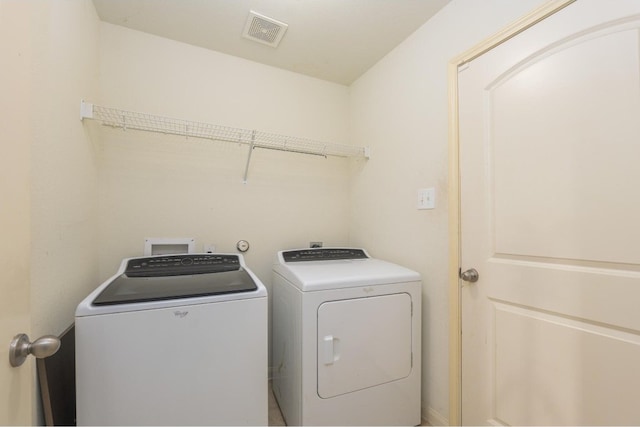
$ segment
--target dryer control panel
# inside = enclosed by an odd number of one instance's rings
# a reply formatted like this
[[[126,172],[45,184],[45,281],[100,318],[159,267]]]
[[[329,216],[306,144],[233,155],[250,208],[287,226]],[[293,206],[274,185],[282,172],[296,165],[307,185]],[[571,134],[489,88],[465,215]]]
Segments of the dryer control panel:
[[[213,273],[227,271],[235,271],[240,269],[240,263],[238,255],[214,254],[186,254],[182,255],[170,255],[131,259],[128,261],[125,273],[128,277],[147,277],[170,276],[200,274]]]
[[[318,261],[357,259],[365,259],[369,258],[363,249],[347,248],[311,248],[309,249],[287,251],[283,251],[282,255],[285,262]]]

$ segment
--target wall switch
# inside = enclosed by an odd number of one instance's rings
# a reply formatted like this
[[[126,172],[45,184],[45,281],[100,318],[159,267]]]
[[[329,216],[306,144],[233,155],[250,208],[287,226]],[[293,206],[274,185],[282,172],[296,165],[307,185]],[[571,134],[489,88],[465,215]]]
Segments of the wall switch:
[[[418,194],[417,209],[421,210],[428,209],[435,209],[435,188],[427,188],[425,189],[419,189]]]

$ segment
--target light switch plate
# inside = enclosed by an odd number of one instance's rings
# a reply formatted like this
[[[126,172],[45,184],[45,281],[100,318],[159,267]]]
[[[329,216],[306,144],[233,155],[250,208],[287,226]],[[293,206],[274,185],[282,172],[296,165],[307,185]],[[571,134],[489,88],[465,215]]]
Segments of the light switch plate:
[[[418,192],[417,209],[421,210],[430,209],[435,209],[435,188],[426,188],[424,189],[419,189]]]

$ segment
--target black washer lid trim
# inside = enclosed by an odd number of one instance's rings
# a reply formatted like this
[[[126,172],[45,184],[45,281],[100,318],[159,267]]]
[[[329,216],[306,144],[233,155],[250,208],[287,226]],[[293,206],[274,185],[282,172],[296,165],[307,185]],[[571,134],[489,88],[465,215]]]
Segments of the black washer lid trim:
[[[348,248],[312,248],[310,249],[305,249],[288,251],[284,251],[282,255],[285,262],[319,261],[336,260],[361,259],[365,259],[369,258],[362,249]]]
[[[133,258],[128,261],[125,273],[128,277],[148,277],[171,276],[214,273],[226,271],[240,270],[240,261],[238,255],[216,254],[185,254],[183,255],[176,255],[156,256],[140,258]]]

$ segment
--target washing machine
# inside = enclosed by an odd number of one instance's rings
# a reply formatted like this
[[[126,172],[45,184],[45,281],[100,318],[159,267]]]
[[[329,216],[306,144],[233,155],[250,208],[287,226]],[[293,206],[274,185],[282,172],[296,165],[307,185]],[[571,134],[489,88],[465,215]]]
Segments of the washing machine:
[[[418,273],[398,265],[370,257],[366,251],[358,248],[316,248],[280,251],[273,269],[272,296],[272,335],[273,391],[287,425],[417,425],[421,423],[421,279]]]
[[[75,312],[77,425],[266,425],[268,421],[268,383],[267,292],[263,284],[246,266],[242,256],[237,254],[183,254],[124,259],[116,274],[97,288],[80,303]]]

